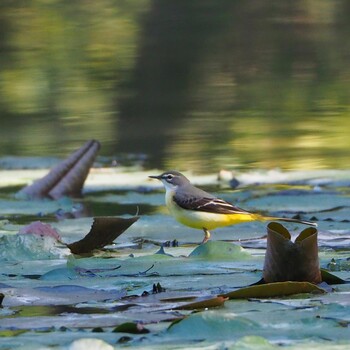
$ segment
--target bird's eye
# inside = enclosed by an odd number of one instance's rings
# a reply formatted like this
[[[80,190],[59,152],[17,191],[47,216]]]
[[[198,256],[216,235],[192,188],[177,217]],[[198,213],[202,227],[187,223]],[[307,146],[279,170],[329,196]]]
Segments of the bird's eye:
[[[172,174],[168,174],[166,177],[167,180],[172,180],[174,176]]]

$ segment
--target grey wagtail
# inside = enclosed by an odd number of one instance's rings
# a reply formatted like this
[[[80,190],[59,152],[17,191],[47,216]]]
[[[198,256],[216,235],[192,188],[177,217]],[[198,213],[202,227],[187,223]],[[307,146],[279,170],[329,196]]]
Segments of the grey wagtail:
[[[169,171],[157,176],[148,176],[160,180],[164,184],[166,191],[165,199],[167,207],[176,220],[185,225],[194,228],[204,230],[204,238],[202,243],[207,242],[210,238],[210,230],[220,227],[253,221],[267,221],[274,220],[299,223],[314,226],[318,226],[314,223],[291,218],[269,217],[247,211],[231,204],[208,193],[192,185],[188,179],[182,173],[175,171]]]

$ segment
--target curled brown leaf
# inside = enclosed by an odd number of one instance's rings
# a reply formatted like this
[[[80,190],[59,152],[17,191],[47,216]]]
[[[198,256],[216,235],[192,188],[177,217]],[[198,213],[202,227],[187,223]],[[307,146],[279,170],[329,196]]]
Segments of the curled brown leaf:
[[[301,232],[294,242],[291,241],[291,236],[288,230],[282,225],[276,222],[271,222],[267,227],[267,246],[264,264],[264,279],[266,283],[274,282],[293,281],[304,281],[317,284],[322,281],[319,263],[317,239],[317,229],[314,227],[309,227]]]
[[[66,159],[53,167],[47,175],[31,184],[19,191],[19,195],[24,195],[30,198],[50,198],[57,199],[63,196],[80,197],[82,193],[82,188],[95,159],[100,147],[100,143],[94,139],[87,142],[79,149],[73,153]]]
[[[80,240],[67,245],[71,252],[75,254],[86,254],[92,252],[93,250],[100,249],[109,244],[110,244],[127,229],[140,218],[136,216],[131,218],[111,217],[98,217],[94,218],[94,221],[90,231],[84,238]]]

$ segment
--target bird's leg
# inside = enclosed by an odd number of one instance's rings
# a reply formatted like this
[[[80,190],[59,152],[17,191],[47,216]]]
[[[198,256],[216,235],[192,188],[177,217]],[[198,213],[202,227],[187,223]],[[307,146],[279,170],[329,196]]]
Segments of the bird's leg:
[[[210,238],[210,234],[209,230],[208,230],[205,228],[203,228],[204,234],[204,238],[202,242],[200,243],[202,244],[206,243]]]

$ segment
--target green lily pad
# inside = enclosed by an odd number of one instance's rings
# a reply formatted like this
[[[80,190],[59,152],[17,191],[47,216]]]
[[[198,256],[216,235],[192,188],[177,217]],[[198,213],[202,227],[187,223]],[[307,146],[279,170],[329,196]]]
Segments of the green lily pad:
[[[200,245],[196,248],[190,253],[189,257],[193,258],[197,258],[209,260],[238,260],[247,259],[251,258],[251,254],[248,253],[245,249],[238,245],[230,243],[219,241],[209,241],[206,243]]]
[[[13,330],[9,329],[7,330],[0,330],[0,338],[5,337],[15,337],[22,334],[27,332],[27,330],[19,329],[15,329]]]

